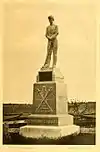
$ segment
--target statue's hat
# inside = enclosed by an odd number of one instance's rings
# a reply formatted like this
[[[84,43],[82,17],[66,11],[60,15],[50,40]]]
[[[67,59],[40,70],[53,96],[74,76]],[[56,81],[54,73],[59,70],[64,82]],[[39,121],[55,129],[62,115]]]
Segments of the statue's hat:
[[[49,18],[47,19],[53,19],[54,21],[54,17],[51,15],[47,17]]]

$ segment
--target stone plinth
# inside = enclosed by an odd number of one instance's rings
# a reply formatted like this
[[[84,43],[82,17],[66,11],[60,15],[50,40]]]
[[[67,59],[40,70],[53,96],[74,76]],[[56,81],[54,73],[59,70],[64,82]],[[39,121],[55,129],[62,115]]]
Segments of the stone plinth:
[[[38,126],[30,125],[26,125],[28,126],[21,127],[20,130],[20,134],[25,137],[30,138],[35,138],[39,139],[37,138],[42,138],[46,137],[52,139],[63,138],[61,137],[68,136],[74,134],[76,135],[77,134],[80,132],[80,127],[75,125],[59,126],[42,126],[36,125]]]
[[[40,70],[38,73],[37,78],[37,82],[41,82],[50,81],[63,82],[64,82],[64,77],[61,73],[59,68],[55,68],[55,69],[50,68],[48,69]]]
[[[30,125],[40,125],[44,126],[42,125],[51,126],[60,126],[69,125],[73,125],[73,116],[71,115],[67,115],[69,114],[63,115],[64,114],[60,115],[62,114],[58,115],[42,115],[36,114],[38,115],[33,114],[27,117],[29,118],[26,120],[29,126]]]
[[[36,138],[40,138],[44,136],[47,137],[53,138],[57,138],[69,135],[76,133],[79,133],[80,128],[77,126],[73,125],[73,116],[69,115],[68,112],[68,107],[67,92],[67,88],[65,83],[64,82],[64,78],[59,69],[50,69],[46,70],[41,70],[38,72],[37,79],[36,83],[33,84],[33,111],[31,115],[29,115],[26,121],[28,125],[20,128],[20,133],[22,136]]]

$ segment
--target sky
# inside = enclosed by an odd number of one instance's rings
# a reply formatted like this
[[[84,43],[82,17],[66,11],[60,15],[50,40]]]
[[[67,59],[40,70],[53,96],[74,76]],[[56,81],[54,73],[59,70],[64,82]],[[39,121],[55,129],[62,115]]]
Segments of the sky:
[[[53,15],[55,19],[55,24],[57,24],[59,29],[58,44],[58,57],[57,66],[62,73],[64,77],[64,81],[67,85],[67,90],[68,98],[76,98],[80,100],[96,100],[96,19],[95,8],[92,3],[69,3],[68,2],[61,3],[50,1],[44,1],[40,3],[39,0],[33,2],[31,1],[21,1],[15,0],[17,1],[9,2],[11,1],[5,3],[3,11],[4,24],[3,55],[3,103],[32,103],[33,93],[32,94],[33,85],[36,81],[36,76],[39,70],[43,66],[46,55],[46,51],[47,41],[45,37],[45,30],[48,23],[48,15]]]

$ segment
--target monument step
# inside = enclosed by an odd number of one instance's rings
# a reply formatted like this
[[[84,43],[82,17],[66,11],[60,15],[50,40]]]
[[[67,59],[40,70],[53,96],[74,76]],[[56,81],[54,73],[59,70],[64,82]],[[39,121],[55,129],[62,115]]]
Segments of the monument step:
[[[80,127],[75,125],[59,126],[40,126],[36,125],[38,126],[28,125],[26,126],[24,126],[20,128],[20,133],[19,131],[20,135],[21,135],[28,138],[38,138],[36,139],[40,138],[44,138],[45,137],[53,139],[61,138],[67,136],[74,134],[78,134],[80,131]]]
[[[72,125],[73,123],[73,116],[68,114],[64,115],[36,115],[32,114],[34,115],[29,115],[27,120],[26,118],[26,120],[27,125],[40,125],[53,126]]]

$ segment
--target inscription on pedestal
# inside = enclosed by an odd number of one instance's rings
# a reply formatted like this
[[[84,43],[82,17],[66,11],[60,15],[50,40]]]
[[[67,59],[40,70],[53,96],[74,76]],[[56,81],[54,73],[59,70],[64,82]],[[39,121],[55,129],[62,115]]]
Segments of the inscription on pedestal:
[[[37,114],[55,114],[56,104],[55,99],[56,101],[56,95],[55,84],[53,83],[49,84],[45,84],[45,83],[43,84],[35,84],[34,87],[34,99],[33,103],[34,107],[34,113]]]
[[[27,121],[28,125],[52,125],[50,126],[54,125],[57,126],[58,124],[58,119],[54,117],[55,118],[36,118],[28,119]]]

